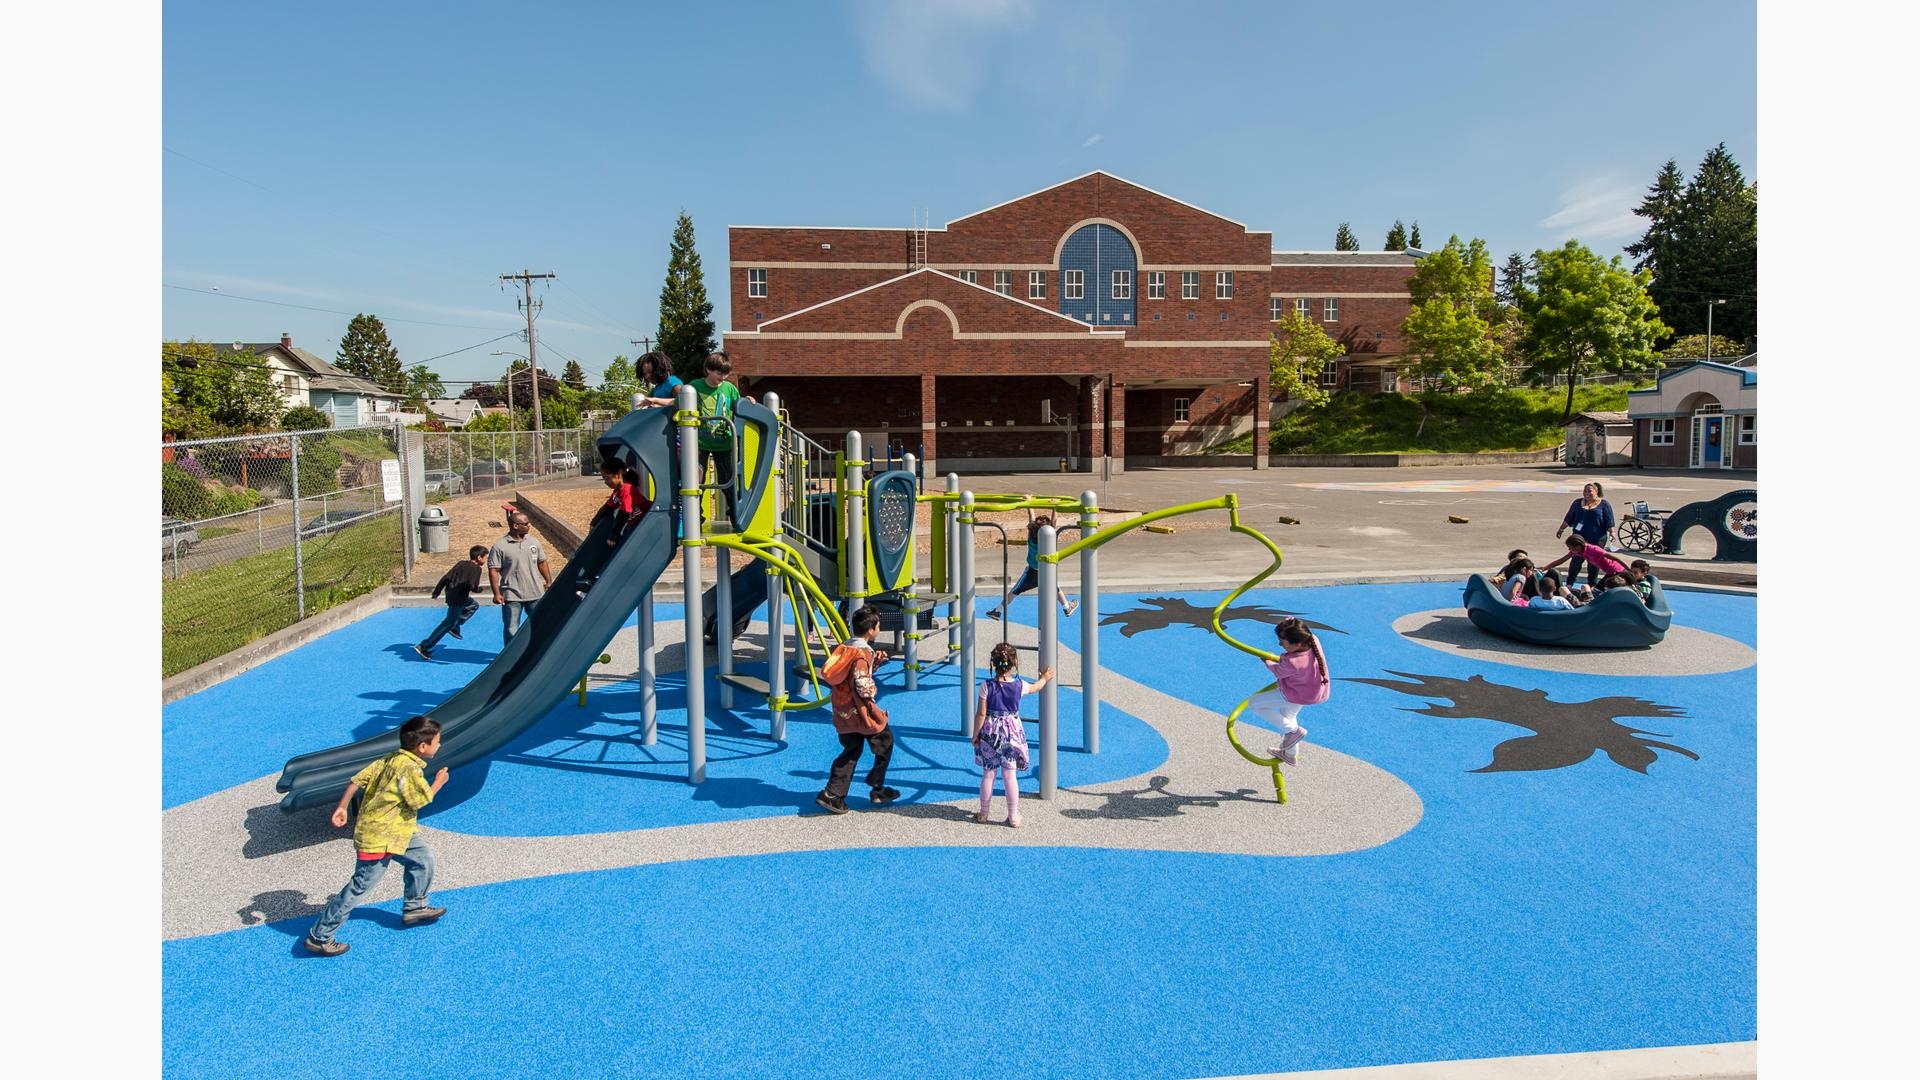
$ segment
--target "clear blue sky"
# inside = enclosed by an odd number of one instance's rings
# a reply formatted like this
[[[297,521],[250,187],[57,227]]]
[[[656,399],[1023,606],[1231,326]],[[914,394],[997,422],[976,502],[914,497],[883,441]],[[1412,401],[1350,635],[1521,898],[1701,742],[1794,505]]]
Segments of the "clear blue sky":
[[[556,372],[573,356],[594,376],[634,338],[651,334],[675,213],[692,214],[720,327],[727,326],[725,226],[733,224],[909,225],[917,208],[941,222],[1099,168],[1273,233],[1276,248],[1328,249],[1342,220],[1373,250],[1394,218],[1419,221],[1428,248],[1454,233],[1485,238],[1499,257],[1577,238],[1610,255],[1638,234],[1630,211],[1668,157],[1688,172],[1719,141],[1756,176],[1756,21],[1748,3],[1211,5],[1204,19],[1179,17],[1184,4],[866,1],[840,4],[584,5],[170,3],[164,11],[163,283],[222,295],[162,288],[164,337],[264,341],[281,334],[331,359],[348,317],[316,308],[380,314],[409,364],[511,332],[520,318],[496,275],[525,268],[558,273],[541,318],[542,366]],[[512,338],[432,362],[450,380],[497,375]]]

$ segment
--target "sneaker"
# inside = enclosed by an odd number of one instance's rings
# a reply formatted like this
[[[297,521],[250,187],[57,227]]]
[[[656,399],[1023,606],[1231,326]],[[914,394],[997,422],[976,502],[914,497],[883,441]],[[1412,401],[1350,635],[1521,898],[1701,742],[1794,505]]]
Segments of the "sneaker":
[[[446,914],[447,909],[443,907],[427,907],[411,911],[403,911],[403,927],[410,927],[429,924],[436,921]]]
[[[884,805],[900,798],[901,794],[898,790],[888,787],[880,787],[872,790],[870,797],[871,801],[874,805]]]
[[[1069,601],[1064,608],[1064,617],[1071,618],[1077,610],[1079,606],[1079,601]]]
[[[1010,816],[1006,821],[1006,825],[1011,828],[1018,828],[1022,827],[1021,820],[1016,816]]]
[[[413,649],[416,653],[424,659],[431,659],[431,652],[420,645],[416,644]]]
[[[463,639],[463,636],[457,627],[449,629],[448,634],[456,639]]]
[[[996,609],[986,613],[988,618],[995,621],[999,621],[1001,618],[1000,612]]]
[[[316,955],[331,957],[341,955],[348,951],[349,947],[346,943],[335,941],[319,942],[309,937],[304,940],[304,946],[307,951]]]
[[[831,813],[837,815],[846,814],[848,810],[843,799],[833,797],[827,791],[823,791],[817,795],[815,800],[816,804]]]
[[[1298,744],[1307,736],[1307,730],[1303,728],[1297,728],[1284,737],[1278,749],[1280,759],[1289,765],[1298,764]]]

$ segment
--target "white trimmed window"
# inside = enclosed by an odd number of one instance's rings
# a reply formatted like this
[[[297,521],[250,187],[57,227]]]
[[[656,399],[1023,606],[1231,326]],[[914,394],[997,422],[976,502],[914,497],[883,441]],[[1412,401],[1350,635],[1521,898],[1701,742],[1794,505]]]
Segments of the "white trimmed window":
[[[1297,298],[1294,302],[1294,308],[1296,313],[1304,318],[1310,318],[1311,302],[1310,298]]]
[[[1234,294],[1234,273],[1230,271],[1221,271],[1216,273],[1216,299],[1232,299]]]
[[[1112,289],[1111,298],[1117,300],[1123,300],[1132,298],[1132,270],[1113,270],[1112,275]]]
[[[1284,313],[1285,303],[1284,298],[1278,297],[1270,297],[1270,321],[1279,322],[1282,318]]]
[[[1185,423],[1190,421],[1191,398],[1185,397],[1175,397],[1174,402],[1174,422],[1179,423]]]
[[[1738,418],[1738,444],[1743,445],[1754,445],[1756,441],[1756,433],[1757,415],[1743,415]]]
[[[978,278],[978,274],[977,270],[969,269],[957,271],[959,279],[970,284],[977,284]]]
[[[1147,285],[1147,299],[1165,299],[1166,291],[1166,276],[1164,271],[1149,271]]]
[[[1066,270],[1064,274],[1064,298],[1070,300],[1084,300],[1084,270]]]
[[[994,271],[995,279],[995,291],[1008,296],[1012,296],[1012,280],[1013,272],[1009,270],[998,270]]]
[[[1199,295],[1199,271],[1186,271],[1181,273],[1181,299],[1186,300],[1197,300]]]
[[[1339,316],[1337,299],[1329,298],[1323,300],[1323,321],[1330,322],[1338,321]]]
[[[1044,299],[1046,294],[1045,271],[1034,270],[1029,272],[1028,295],[1030,299]]]
[[[1320,373],[1320,385],[1324,388],[1331,388],[1337,386],[1339,378],[1338,364],[1337,360],[1327,360]]]
[[[767,270],[763,268],[748,269],[748,297],[753,298],[763,298],[767,296]]]
[[[1672,418],[1650,420],[1649,445],[1660,446],[1670,446],[1675,444],[1676,420]]]

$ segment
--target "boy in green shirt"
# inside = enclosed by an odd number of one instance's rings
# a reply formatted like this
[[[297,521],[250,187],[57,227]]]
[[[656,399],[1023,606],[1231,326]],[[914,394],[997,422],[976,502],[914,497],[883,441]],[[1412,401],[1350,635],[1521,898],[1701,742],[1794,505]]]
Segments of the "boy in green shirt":
[[[735,407],[741,396],[737,387],[726,380],[731,371],[731,362],[723,350],[709,355],[705,363],[705,379],[693,384],[700,421],[698,440],[700,476],[705,477],[709,461],[715,462],[715,481],[721,484],[729,522],[734,518],[734,442],[731,421]]]
[[[366,791],[353,835],[358,860],[355,871],[346,886],[330,900],[304,942],[307,951],[324,956],[339,956],[350,948],[332,936],[384,875],[389,861],[399,861],[404,869],[403,925],[409,927],[431,923],[447,913],[445,908],[428,907],[427,898],[433,874],[432,852],[417,836],[417,811],[428,804],[448,780],[448,769],[439,769],[430,785],[425,778],[424,763],[440,749],[440,725],[424,716],[414,716],[399,728],[400,749],[369,765],[353,778],[331,818],[335,828],[347,825],[349,804],[357,792]]]

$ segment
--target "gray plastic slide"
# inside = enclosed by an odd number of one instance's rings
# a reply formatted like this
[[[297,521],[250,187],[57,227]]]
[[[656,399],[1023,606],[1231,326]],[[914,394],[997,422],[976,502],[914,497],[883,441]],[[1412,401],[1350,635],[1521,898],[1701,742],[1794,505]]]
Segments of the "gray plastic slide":
[[[581,680],[673,558],[677,546],[675,524],[669,511],[673,490],[670,409],[637,410],[614,426],[598,443],[601,457],[619,459],[651,480],[657,503],[614,548],[606,543],[624,523],[614,514],[597,524],[504,649],[472,682],[426,714],[441,725],[442,746],[430,766],[456,768],[495,753],[548,713]],[[353,776],[373,760],[399,747],[396,732],[388,733],[290,759],[277,785],[285,811],[335,802]],[[575,595],[581,581],[598,576],[584,598]]]

